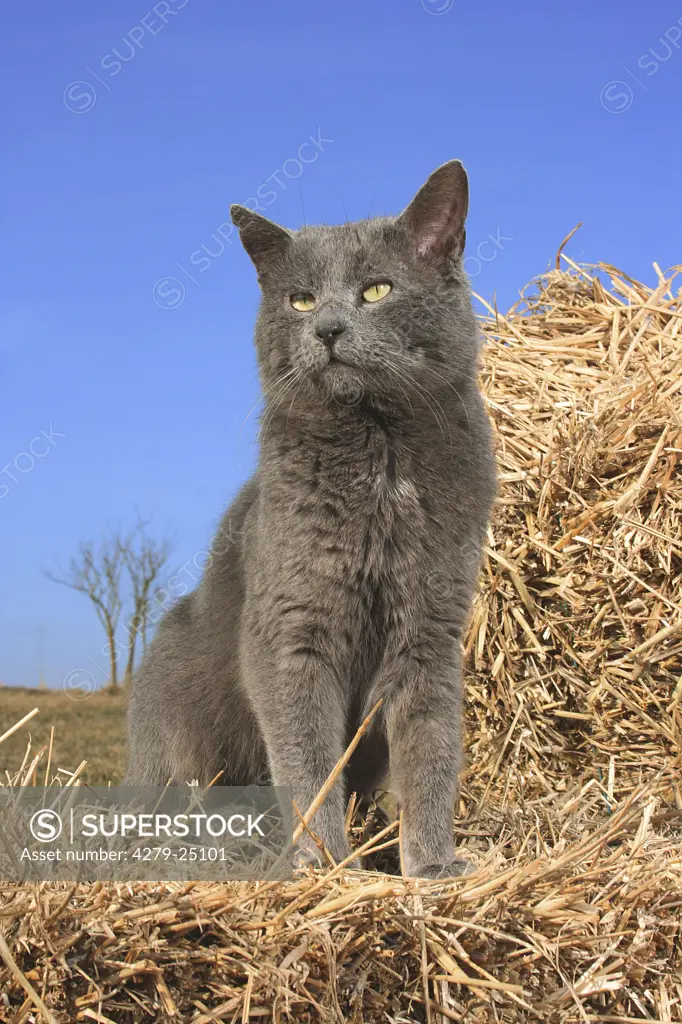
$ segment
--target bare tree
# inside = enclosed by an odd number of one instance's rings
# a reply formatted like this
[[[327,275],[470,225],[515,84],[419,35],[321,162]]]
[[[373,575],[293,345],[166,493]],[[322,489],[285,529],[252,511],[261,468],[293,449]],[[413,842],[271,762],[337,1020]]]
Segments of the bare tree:
[[[128,640],[128,652],[124,682],[129,683],[133,675],[138,637],[142,642],[143,651],[146,650],[148,629],[149,613],[153,596],[157,589],[156,582],[161,571],[168,559],[174,545],[168,536],[157,542],[146,534],[147,522],[141,521],[123,546],[122,555],[131,587],[132,613],[127,622]]]
[[[146,653],[149,641],[149,635],[152,629],[157,623],[150,613],[153,611],[155,604],[164,609],[168,598],[168,591],[163,586],[155,585],[151,590],[149,600],[144,610],[140,633],[142,641],[142,648],[143,654]]]
[[[110,662],[110,685],[115,688],[118,684],[117,649],[115,636],[123,606],[121,587],[121,576],[124,565],[120,534],[113,532],[106,536],[97,548],[89,541],[81,542],[77,555],[72,558],[65,573],[58,575],[49,571],[44,574],[50,579],[86,595],[94,606],[97,616],[105,631]]]
[[[109,659],[110,686],[117,687],[119,683],[118,657],[120,649],[116,636],[124,609],[130,609],[124,623],[127,636],[127,654],[124,675],[124,683],[130,682],[134,670],[138,639],[140,638],[145,649],[152,598],[156,592],[158,576],[166,563],[174,543],[167,537],[157,541],[146,533],[148,521],[141,521],[126,535],[119,528],[108,532],[98,546],[89,541],[81,542],[77,554],[70,561],[66,571],[44,572],[48,578],[86,595],[92,603],[106,636],[106,649]]]

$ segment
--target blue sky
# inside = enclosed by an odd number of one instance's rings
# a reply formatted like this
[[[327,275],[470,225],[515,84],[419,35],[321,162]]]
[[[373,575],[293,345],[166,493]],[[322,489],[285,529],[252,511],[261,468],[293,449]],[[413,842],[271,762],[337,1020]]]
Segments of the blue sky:
[[[0,682],[17,685],[37,682],[38,626],[47,626],[45,669],[50,686],[82,668],[104,683],[106,664],[98,625],[86,599],[44,579],[40,568],[66,561],[82,537],[98,537],[107,523],[132,522],[136,509],[179,538],[173,563],[180,566],[206,545],[224,507],[254,465],[258,391],[251,337],[259,296],[252,266],[227,227],[229,204],[260,196],[266,214],[288,226],[400,211],[435,166],[455,156],[464,160],[472,184],[467,263],[476,290],[507,307],[530,278],[545,269],[568,230],[585,222],[567,250],[576,260],[607,260],[651,282],[653,259],[664,268],[682,260],[679,115],[682,97],[682,2],[510,3],[506,0],[346,0],[342,3],[226,3],[222,0],[119,0],[115,5],[72,0],[67,4],[9,5],[4,16],[1,186],[3,267],[0,306]]]

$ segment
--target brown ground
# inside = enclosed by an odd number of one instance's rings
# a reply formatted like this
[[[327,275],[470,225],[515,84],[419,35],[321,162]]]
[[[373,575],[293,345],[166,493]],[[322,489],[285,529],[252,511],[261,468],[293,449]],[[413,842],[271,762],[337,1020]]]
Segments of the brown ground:
[[[52,727],[54,732],[51,775],[61,767],[72,773],[83,760],[87,760],[86,776],[89,783],[95,785],[120,782],[124,772],[125,744],[125,695],[120,691],[101,690],[89,695],[79,691],[0,687],[0,736],[36,706],[40,712],[29,723],[0,745],[0,779],[6,783],[6,770],[14,776],[22,763],[29,739],[31,743],[31,758],[26,761],[27,767],[43,746],[49,747]],[[46,761],[43,756],[36,780],[43,785]],[[69,777],[63,773],[64,782]]]

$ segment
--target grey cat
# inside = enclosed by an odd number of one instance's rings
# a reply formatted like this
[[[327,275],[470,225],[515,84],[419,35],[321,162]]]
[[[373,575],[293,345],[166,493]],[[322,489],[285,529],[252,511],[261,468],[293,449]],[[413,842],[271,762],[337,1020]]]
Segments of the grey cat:
[[[382,706],[347,767],[344,783],[334,788],[311,824],[337,862],[349,854],[343,819],[347,792],[370,794],[388,772],[403,815],[402,864],[407,876],[450,877],[467,870],[467,861],[454,855],[453,822],[462,744],[461,643],[477,578],[481,549],[496,489],[490,425],[477,386],[479,339],[462,261],[468,196],[467,174],[457,160],[437,168],[401,216],[290,231],[241,206],[230,208],[244,246],[257,270],[263,297],[254,335],[265,402],[257,472],[244,486],[224,518],[200,585],[167,612],[135,679],[129,709],[130,758],[127,782],[156,784],[194,779],[205,785],[222,770],[221,783],[290,785],[300,810],[309,806],[370,708],[382,697]],[[303,840],[301,856],[313,855],[310,840]]]

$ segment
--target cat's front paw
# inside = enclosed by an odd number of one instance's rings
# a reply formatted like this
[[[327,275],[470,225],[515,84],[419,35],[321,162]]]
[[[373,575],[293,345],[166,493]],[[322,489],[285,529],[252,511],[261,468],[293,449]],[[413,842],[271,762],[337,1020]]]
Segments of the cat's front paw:
[[[411,877],[429,879],[450,879],[474,873],[477,866],[470,861],[462,857],[455,857],[454,859],[444,864],[418,864],[408,871],[405,872],[406,877]]]

